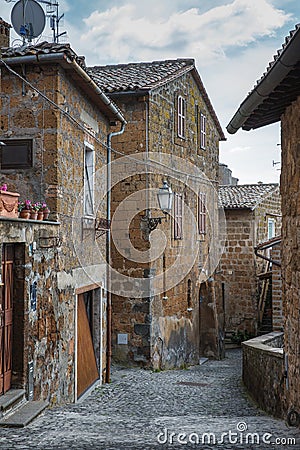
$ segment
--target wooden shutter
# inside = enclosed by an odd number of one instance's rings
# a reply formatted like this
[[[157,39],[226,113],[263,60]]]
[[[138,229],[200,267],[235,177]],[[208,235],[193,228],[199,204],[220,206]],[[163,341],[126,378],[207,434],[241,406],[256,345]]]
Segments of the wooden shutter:
[[[205,234],[206,232],[206,194],[200,192],[198,198],[198,225],[199,233],[201,234]]]
[[[183,196],[182,194],[174,193],[174,239],[182,239],[183,235]]]

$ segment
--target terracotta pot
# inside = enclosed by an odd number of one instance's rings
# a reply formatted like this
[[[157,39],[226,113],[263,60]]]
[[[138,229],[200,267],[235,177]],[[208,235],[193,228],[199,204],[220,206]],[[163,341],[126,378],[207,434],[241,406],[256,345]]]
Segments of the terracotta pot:
[[[38,212],[36,211],[31,211],[30,214],[30,219],[33,220],[37,220]]]
[[[23,209],[23,210],[19,212],[19,218],[25,219],[29,219],[30,217],[31,211],[29,210]]]
[[[38,211],[37,218],[37,220],[43,220],[44,212],[42,211]]]
[[[50,212],[50,210],[44,210],[43,213],[43,220],[47,220],[49,216]]]
[[[0,191],[0,216],[2,216],[14,218],[18,218],[18,203],[19,195],[20,194],[7,191]]]

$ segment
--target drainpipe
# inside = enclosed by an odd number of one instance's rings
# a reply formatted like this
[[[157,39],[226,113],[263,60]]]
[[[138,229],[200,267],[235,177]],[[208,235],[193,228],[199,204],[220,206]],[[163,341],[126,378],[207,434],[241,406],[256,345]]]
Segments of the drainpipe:
[[[120,131],[116,132],[112,132],[108,134],[107,139],[107,220],[109,227],[107,234],[106,245],[107,278],[106,283],[107,281],[107,349],[106,353],[107,357],[106,364],[106,382],[109,383],[110,381],[111,361],[112,351],[112,345],[111,341],[112,337],[112,306],[110,286],[111,279],[110,274],[111,253],[110,251],[111,231],[110,227],[111,215],[111,166],[110,168],[111,160],[111,140],[113,136],[117,136],[123,134],[127,122],[123,119]]]

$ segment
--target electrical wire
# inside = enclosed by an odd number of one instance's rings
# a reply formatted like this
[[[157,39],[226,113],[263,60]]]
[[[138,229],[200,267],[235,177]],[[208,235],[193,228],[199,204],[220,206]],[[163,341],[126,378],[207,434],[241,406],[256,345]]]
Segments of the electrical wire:
[[[83,132],[93,138],[95,141],[106,149],[108,148],[107,144],[103,142],[92,133],[74,117],[70,113],[66,111],[59,105],[52,100],[21,75],[14,70],[0,57],[0,62],[4,65],[7,70],[36,92],[44,99],[56,109],[58,110],[65,116],[73,123],[79,127]],[[129,159],[137,163],[143,163],[152,167],[159,166],[164,168],[164,169],[185,177],[193,179],[211,183],[218,184],[218,181],[207,178],[209,177],[203,176],[190,174],[186,174],[177,169],[168,166],[159,161],[155,161],[149,158],[145,160],[138,159],[133,156],[120,151],[115,149],[111,147],[111,151],[116,154],[120,156],[124,156]]]

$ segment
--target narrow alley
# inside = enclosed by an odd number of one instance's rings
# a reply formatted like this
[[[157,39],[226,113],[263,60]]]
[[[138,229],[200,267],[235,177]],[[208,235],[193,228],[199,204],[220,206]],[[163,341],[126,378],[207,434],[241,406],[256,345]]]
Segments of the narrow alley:
[[[175,449],[183,448],[216,449],[246,449],[289,448],[300,449],[300,440],[299,429],[289,427],[282,421],[268,416],[257,408],[247,396],[241,382],[241,349],[228,350],[225,359],[220,361],[207,361],[198,366],[176,370],[156,372],[140,369],[114,368],[111,383],[98,388],[81,403],[49,409],[26,428],[20,429],[1,428],[0,433],[0,449],[37,449],[50,450],[89,449],[123,450],[127,449],[140,450],[164,448]]]

